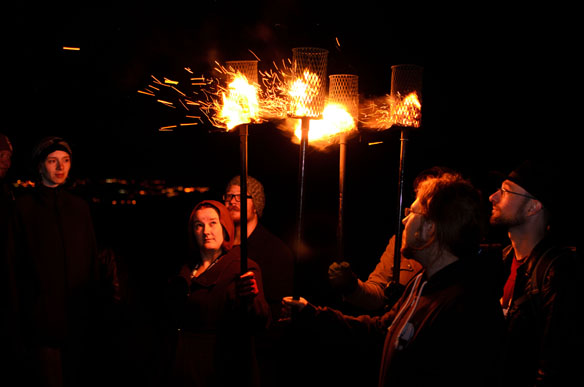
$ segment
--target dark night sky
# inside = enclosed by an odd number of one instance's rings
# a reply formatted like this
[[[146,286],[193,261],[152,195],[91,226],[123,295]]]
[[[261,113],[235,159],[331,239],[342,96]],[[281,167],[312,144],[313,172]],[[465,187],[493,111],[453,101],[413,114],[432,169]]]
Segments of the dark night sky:
[[[490,169],[509,171],[521,159],[540,152],[553,154],[576,172],[576,154],[581,142],[575,138],[581,127],[575,102],[580,100],[577,26],[569,19],[574,10],[562,9],[515,10],[489,3],[489,8],[426,8],[417,3],[410,6],[386,1],[383,9],[374,1],[360,1],[345,7],[324,2],[288,0],[232,5],[229,1],[165,2],[156,3],[130,2],[92,7],[69,5],[16,6],[4,16],[14,22],[3,27],[4,123],[2,130],[12,138],[15,148],[13,175],[25,174],[31,145],[44,135],[64,135],[76,149],[76,176],[96,178],[110,177],[159,178],[193,184],[222,186],[229,177],[239,171],[238,137],[234,134],[210,133],[212,128],[201,125],[170,132],[158,132],[158,127],[180,122],[181,116],[137,93],[153,75],[172,78],[189,67],[196,73],[208,73],[214,60],[252,59],[248,49],[260,56],[259,68],[291,56],[291,49],[302,45],[329,49],[329,73],[353,73],[359,75],[360,93],[364,96],[379,96],[390,92],[391,64],[413,63],[424,67],[423,128],[411,134],[407,150],[406,181],[422,169],[442,164],[462,171],[482,186]],[[347,199],[382,207],[385,218],[393,219],[399,159],[399,133],[390,130],[383,132],[364,132],[348,144]],[[250,128],[249,147],[249,172],[265,181],[272,205],[271,219],[276,219],[276,195],[293,201],[297,186],[298,148],[269,123]],[[323,152],[310,150],[307,161],[307,195],[334,219],[338,178],[338,148]],[[62,51],[61,46],[80,46],[80,52]],[[378,233],[385,239],[391,226],[385,224]],[[368,146],[370,141],[384,141],[382,145]],[[348,211],[358,217],[361,207]]]

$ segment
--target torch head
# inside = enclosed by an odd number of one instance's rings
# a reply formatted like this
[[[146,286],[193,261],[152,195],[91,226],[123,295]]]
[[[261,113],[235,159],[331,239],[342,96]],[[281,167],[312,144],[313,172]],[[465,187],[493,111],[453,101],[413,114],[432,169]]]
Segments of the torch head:
[[[326,93],[326,79],[327,59],[328,51],[320,48],[304,47],[293,49],[293,73],[289,88],[289,99],[288,116],[298,118],[320,118],[324,109]]]

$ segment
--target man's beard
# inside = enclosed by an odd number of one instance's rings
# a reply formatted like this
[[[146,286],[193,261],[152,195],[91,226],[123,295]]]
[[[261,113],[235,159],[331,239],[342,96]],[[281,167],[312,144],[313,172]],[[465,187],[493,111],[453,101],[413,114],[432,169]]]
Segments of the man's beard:
[[[240,208],[235,206],[228,206],[227,208],[230,213],[233,220],[236,225],[240,223]]]
[[[524,223],[526,219],[524,215],[523,216],[524,210],[524,206],[528,203],[526,202],[520,206],[514,214],[507,215],[503,215],[499,209],[497,214],[491,214],[490,220],[490,224],[493,226],[503,227],[506,228],[510,228],[518,226]]]

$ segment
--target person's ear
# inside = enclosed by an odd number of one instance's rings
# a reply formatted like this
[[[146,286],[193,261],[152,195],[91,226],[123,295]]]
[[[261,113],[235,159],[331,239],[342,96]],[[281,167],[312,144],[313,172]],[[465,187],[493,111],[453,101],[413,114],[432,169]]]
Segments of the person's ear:
[[[436,231],[436,226],[434,222],[430,220],[424,219],[422,226],[421,232],[421,236],[424,241],[429,241],[433,239],[435,235]]]
[[[529,204],[527,207],[527,215],[529,216],[534,215],[538,213],[543,210],[543,205],[540,201],[535,199],[531,199]]]

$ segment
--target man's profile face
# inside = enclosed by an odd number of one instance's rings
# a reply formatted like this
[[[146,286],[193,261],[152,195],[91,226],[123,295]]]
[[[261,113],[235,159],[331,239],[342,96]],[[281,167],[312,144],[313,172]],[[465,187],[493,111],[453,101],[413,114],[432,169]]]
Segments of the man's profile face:
[[[509,180],[505,180],[499,189],[488,198],[492,204],[492,208],[490,220],[491,225],[498,226],[512,227],[522,224],[525,220],[524,210],[530,199],[522,195],[530,195],[523,188]]]
[[[401,253],[407,258],[416,259],[416,252],[424,245],[425,241],[423,240],[421,231],[424,220],[423,212],[419,201],[417,198],[407,211],[407,214],[402,221],[404,228],[402,235]]]

